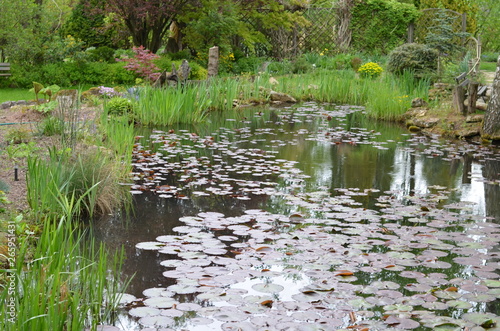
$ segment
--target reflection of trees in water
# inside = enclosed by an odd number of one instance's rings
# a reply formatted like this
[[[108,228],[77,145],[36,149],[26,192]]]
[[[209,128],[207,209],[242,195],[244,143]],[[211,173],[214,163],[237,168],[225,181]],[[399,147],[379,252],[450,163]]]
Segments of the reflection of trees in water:
[[[492,218],[491,222],[498,224],[500,224],[500,185],[485,184],[484,190],[485,192],[485,202],[486,216]],[[500,161],[497,160],[485,159],[483,166],[483,177],[488,181],[498,180],[500,177]],[[500,315],[500,298],[486,304],[486,311],[499,315]],[[496,244],[492,250],[497,252],[500,251],[500,244]],[[500,269],[495,269],[498,274]]]
[[[177,283],[174,279],[165,278],[162,274],[167,269],[160,266],[160,262],[167,259],[178,259],[177,255],[162,254],[155,251],[141,250],[134,248],[137,243],[148,241],[155,241],[158,236],[178,234],[171,229],[185,224],[177,220],[186,216],[195,216],[201,212],[214,211],[222,213],[226,216],[238,216],[244,214],[245,210],[254,209],[264,206],[268,197],[267,195],[253,196],[251,200],[240,200],[226,196],[196,197],[184,200],[172,198],[168,199],[160,198],[156,193],[146,192],[135,197],[134,215],[128,220],[122,220],[120,216],[104,218],[96,221],[92,233],[97,242],[104,242],[111,251],[119,251],[123,245],[126,259],[122,267],[122,274],[125,278],[135,275],[127,291],[126,292],[140,297],[143,290],[152,287],[164,287]]]

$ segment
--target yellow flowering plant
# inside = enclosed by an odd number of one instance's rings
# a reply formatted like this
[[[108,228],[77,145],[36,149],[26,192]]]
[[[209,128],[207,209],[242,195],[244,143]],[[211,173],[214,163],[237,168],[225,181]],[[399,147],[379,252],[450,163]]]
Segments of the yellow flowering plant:
[[[383,71],[382,67],[376,63],[372,62],[367,62],[369,63],[363,64],[360,68],[359,66],[358,73],[359,71],[361,77],[375,78],[379,76]]]

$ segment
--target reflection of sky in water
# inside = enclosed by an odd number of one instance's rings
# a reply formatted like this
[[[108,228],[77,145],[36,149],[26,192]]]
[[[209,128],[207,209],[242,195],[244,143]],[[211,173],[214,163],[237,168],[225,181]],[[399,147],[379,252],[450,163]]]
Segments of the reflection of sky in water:
[[[264,139],[256,139],[251,142],[252,148],[278,149],[272,153],[276,158],[288,161],[287,172],[283,173],[278,186],[279,194],[264,198],[259,203],[254,196],[251,202],[256,205],[251,208],[262,208],[281,215],[286,215],[305,210],[296,201],[298,193],[318,191],[334,195],[336,189],[349,188],[391,190],[395,196],[401,199],[411,194],[424,195],[431,192],[430,186],[440,186],[443,190],[452,191],[450,198],[446,203],[469,202],[467,214],[486,215],[486,206],[491,207],[491,199],[487,199],[483,175],[484,165],[474,160],[469,169],[465,168],[463,159],[446,162],[439,157],[432,157],[409,148],[407,143],[400,143],[407,138],[402,138],[399,130],[381,139],[391,143],[388,148],[360,143],[346,143],[336,144],[331,140],[331,136],[318,136],[314,134],[305,140],[303,135],[269,137],[277,141],[271,145]],[[229,286],[233,289],[243,289],[248,292],[242,296],[267,296],[280,301],[294,301],[292,297],[311,283],[311,279],[301,272],[297,272],[298,278],[283,276],[273,276],[266,280],[262,278],[247,278],[242,282]],[[164,208],[152,198],[151,205],[146,209],[151,211],[148,219],[177,219],[181,216],[193,215],[201,211],[213,211],[218,208],[223,213],[241,213],[228,202],[226,208],[220,204],[226,200],[220,199],[214,204],[189,205],[196,200],[187,200],[185,206],[175,204],[176,208]],[[285,290],[274,294],[262,293],[251,287],[266,281],[283,286]],[[142,233],[141,241],[153,240],[157,236],[169,231],[163,227],[153,227],[153,221],[146,224],[144,220],[141,224],[150,226],[151,233]],[[211,324],[197,326],[190,324],[179,326],[191,330],[220,330],[223,322],[215,321]],[[124,331],[141,329],[137,322],[126,316],[120,315],[120,326]],[[472,274],[470,266],[462,266],[460,276],[467,280]],[[231,303],[215,301],[213,305],[219,307],[223,306],[234,307]],[[149,267],[154,268],[158,263],[157,259],[152,259]],[[385,279],[383,275],[377,273],[373,279]],[[272,269],[281,272],[284,268],[274,265]],[[478,311],[486,311],[482,304],[477,304]],[[464,179],[464,172],[469,172],[470,181]],[[470,237],[479,243],[483,236]],[[375,129],[386,134],[390,129]],[[309,209],[309,213],[313,214],[313,209]]]
[[[429,183],[428,178],[425,173],[425,156],[420,155],[414,156],[415,159],[412,165],[411,154],[401,148],[396,148],[394,160],[394,172],[391,174],[393,178],[390,187],[391,191],[394,191],[399,198],[410,194],[412,191],[417,194],[424,194],[429,193],[429,186],[436,185],[436,183]],[[457,189],[460,191],[459,196],[461,202],[469,202],[474,215],[485,215],[485,194],[482,170],[483,166],[477,162],[473,162],[469,176],[471,179],[471,183],[464,183],[461,176],[457,176],[453,187],[447,187],[443,189]]]
[[[470,202],[475,203],[470,207],[473,209],[473,213],[477,215],[486,215],[485,198],[485,194],[482,171],[483,166],[477,163],[473,163],[471,170],[471,183],[467,184],[457,183],[457,186],[461,185],[462,187],[461,196],[460,201],[466,202]]]

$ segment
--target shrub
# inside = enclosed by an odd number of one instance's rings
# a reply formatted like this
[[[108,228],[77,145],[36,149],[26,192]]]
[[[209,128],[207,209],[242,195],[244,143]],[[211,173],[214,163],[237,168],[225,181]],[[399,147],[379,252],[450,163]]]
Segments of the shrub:
[[[101,62],[114,63],[115,59],[114,55],[115,51],[111,48],[106,46],[100,46],[102,47],[88,49],[87,52],[89,53],[91,60],[97,62]]]
[[[352,47],[356,50],[365,52],[376,53],[376,52],[385,53],[404,42],[406,38],[408,24],[418,17],[419,13],[414,5],[390,0],[368,0],[364,1],[356,1],[352,11],[351,29],[352,33]]]
[[[191,55],[189,49],[184,49],[184,50],[174,53],[169,53],[169,57],[173,60],[181,60],[185,59],[189,60],[191,57]]]
[[[379,76],[383,71],[382,67],[376,63],[372,62],[368,62],[368,63],[362,65],[358,70],[358,73],[359,71],[361,77],[371,78],[375,78]]]
[[[124,68],[131,71],[136,73],[141,77],[153,83],[160,75],[160,69],[155,65],[154,61],[160,58],[159,56],[146,49],[142,46],[138,47],[132,47],[135,54],[133,58],[120,59],[120,61],[128,62],[127,63]]]
[[[194,80],[206,80],[208,76],[208,70],[199,64],[195,62],[190,62],[191,71],[190,74],[189,79]]]
[[[106,103],[106,107],[109,114],[120,115],[126,114],[132,112],[133,108],[133,105],[130,99],[125,98],[121,97],[113,97]]]
[[[429,47],[429,46],[421,44],[412,43],[410,44],[406,44],[396,48],[390,53],[387,65],[387,71],[397,74],[401,74],[406,71],[413,71],[416,76],[421,77],[426,74],[434,72],[437,70],[438,58],[438,51]]]
[[[159,71],[166,71],[170,72],[172,67],[172,61],[169,55],[164,54],[157,58],[158,59],[154,60],[154,64],[161,70]]]

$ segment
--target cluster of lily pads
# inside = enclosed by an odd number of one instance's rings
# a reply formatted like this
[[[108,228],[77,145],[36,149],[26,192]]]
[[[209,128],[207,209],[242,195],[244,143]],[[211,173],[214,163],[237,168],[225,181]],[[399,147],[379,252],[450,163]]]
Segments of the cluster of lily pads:
[[[174,285],[144,289],[143,298],[131,298],[128,313],[139,328],[206,330],[364,330],[405,329],[454,330],[494,330],[500,328],[500,318],[497,314],[500,295],[500,226],[491,219],[473,212],[470,203],[446,201],[455,193],[446,187],[430,186],[427,192],[414,192],[410,195],[395,191],[381,191],[377,189],[337,188],[334,194],[326,187],[310,192],[302,185],[308,178],[298,167],[297,162],[276,158],[281,147],[293,145],[297,139],[310,139],[333,145],[347,144],[351,145],[368,144],[383,150],[388,142],[377,141],[378,132],[361,128],[347,128],[344,121],[353,108],[339,107],[332,111],[310,107],[300,111],[286,109],[277,113],[273,129],[252,126],[249,120],[244,127],[225,128],[204,137],[187,131],[156,131],[150,137],[149,150],[138,141],[134,151],[135,181],[132,193],[155,192],[160,199],[223,196],[229,199],[251,199],[261,194],[289,206],[293,212],[283,214],[257,209],[246,210],[243,215],[227,216],[214,209],[178,219],[184,224],[171,229],[177,234],[158,234],[154,241],[137,243],[136,248],[165,256],[158,268],[164,268],[163,276],[176,281]],[[439,157],[449,162],[460,159],[465,155],[498,162],[498,153],[491,149],[467,144],[444,144],[437,138],[430,139],[413,135],[406,138],[406,151],[431,158]],[[319,119],[322,123],[318,130],[290,130],[289,140],[273,140],[274,130],[284,130],[285,126]],[[372,209],[359,202],[360,198],[370,198]],[[498,185],[498,178],[486,180],[488,185]],[[254,147],[263,141],[266,148]],[[339,126],[330,125],[333,117]]]

